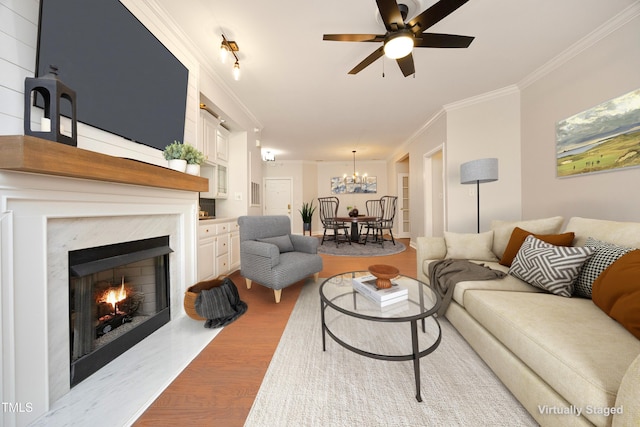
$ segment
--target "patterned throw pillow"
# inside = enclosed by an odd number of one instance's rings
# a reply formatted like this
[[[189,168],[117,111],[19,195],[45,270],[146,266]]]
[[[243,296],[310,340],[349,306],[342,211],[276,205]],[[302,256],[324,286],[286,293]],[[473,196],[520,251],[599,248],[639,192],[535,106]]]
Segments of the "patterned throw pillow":
[[[630,251],[634,250],[634,248],[622,247],[611,243],[603,242],[594,238],[589,237],[585,243],[585,247],[590,247],[596,250],[590,259],[586,261],[579,275],[574,284],[574,295],[579,297],[592,298],[592,287],[593,283],[604,270],[608,268],[611,264]]]
[[[579,247],[565,247],[552,245],[542,241],[530,235],[525,240],[513,261],[509,270],[510,274],[534,286],[560,296],[571,297],[573,292],[573,283],[584,263],[594,252],[595,248]]]

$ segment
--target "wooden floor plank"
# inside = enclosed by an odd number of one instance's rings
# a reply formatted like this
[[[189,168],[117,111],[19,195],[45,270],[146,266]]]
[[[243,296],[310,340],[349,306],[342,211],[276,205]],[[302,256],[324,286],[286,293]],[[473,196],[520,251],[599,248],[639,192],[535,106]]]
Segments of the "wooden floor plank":
[[[230,276],[238,288],[241,299],[248,304],[248,311],[235,322],[223,329],[216,337],[187,367],[141,416],[133,426],[139,427],[187,425],[192,426],[243,426],[301,289],[302,281],[283,290],[281,302],[276,305],[272,290],[256,284],[250,290],[246,289],[244,278],[237,272]],[[407,247],[406,251],[392,256],[360,258],[323,255],[323,269],[320,276],[326,278],[346,271],[365,270],[372,264],[390,264],[398,268],[403,275],[416,277],[416,251],[409,246],[409,239],[400,239]]]

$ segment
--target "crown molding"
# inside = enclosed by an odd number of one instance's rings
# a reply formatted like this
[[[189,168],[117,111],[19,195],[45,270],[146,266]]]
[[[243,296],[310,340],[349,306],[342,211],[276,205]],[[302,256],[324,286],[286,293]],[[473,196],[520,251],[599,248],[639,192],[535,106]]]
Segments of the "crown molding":
[[[520,81],[517,85],[521,90],[534,83],[569,61],[573,58],[594,45],[606,37],[622,27],[640,15],[640,1],[637,1],[603,24],[574,44]]]
[[[509,85],[509,86],[488,92],[448,104],[443,106],[444,110],[448,112],[478,104],[486,102],[493,99],[495,99],[521,92],[517,85]]]

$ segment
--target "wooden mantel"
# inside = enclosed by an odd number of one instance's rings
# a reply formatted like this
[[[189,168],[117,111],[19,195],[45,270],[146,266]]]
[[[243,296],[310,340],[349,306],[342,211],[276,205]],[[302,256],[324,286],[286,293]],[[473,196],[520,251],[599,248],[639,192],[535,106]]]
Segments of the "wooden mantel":
[[[0,170],[8,170],[43,174],[136,185],[197,192],[205,192],[209,190],[208,179],[179,172],[163,167],[128,159],[115,157],[30,136],[16,135],[14,136],[0,136]]]

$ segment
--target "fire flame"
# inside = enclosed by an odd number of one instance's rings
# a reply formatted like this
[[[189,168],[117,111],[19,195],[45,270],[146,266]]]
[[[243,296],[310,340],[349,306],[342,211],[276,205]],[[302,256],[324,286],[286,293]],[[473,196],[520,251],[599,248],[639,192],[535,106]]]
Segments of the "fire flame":
[[[124,283],[122,283],[121,287],[118,289],[113,288],[108,291],[106,295],[101,301],[111,304],[114,309],[117,303],[127,298],[127,294],[124,285]]]

